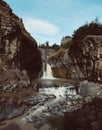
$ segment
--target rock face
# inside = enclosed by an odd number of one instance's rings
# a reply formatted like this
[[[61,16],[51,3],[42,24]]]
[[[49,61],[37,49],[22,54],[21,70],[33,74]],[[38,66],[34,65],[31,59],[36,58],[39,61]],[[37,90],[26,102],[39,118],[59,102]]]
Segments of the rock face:
[[[83,39],[81,44],[79,45],[81,46],[75,46],[73,43],[71,48],[71,50],[70,48],[69,54],[71,58],[72,62],[75,66],[79,68],[80,72],[82,72],[85,78],[90,80],[93,81],[97,81],[95,82],[100,81],[101,83],[102,79],[102,36],[93,35],[89,35],[87,36]],[[76,48],[76,52],[75,50]]]
[[[49,61],[51,64],[52,69],[53,73],[54,78],[55,77],[66,78],[68,75],[67,66],[68,68],[67,62],[68,64],[68,49],[62,49],[62,48],[56,52],[52,55],[51,56],[50,58],[49,56]]]
[[[31,80],[37,77],[39,72],[40,72],[41,68],[41,58],[40,53],[37,47],[37,43],[30,35],[25,29],[21,19],[13,13],[12,12],[11,8],[5,2],[1,0],[0,3],[0,69],[1,71],[13,68],[18,68],[22,70],[26,70]]]
[[[0,3],[0,121],[13,118],[23,114],[25,110],[26,107],[23,103],[25,99],[31,96],[34,92],[32,89],[31,81],[38,77],[41,70],[41,55],[39,50],[37,46],[37,43],[30,35],[25,29],[21,19],[13,13],[11,9],[8,4],[1,0]]]
[[[56,52],[49,57],[49,59],[48,59],[51,64],[53,72],[53,76],[56,77],[65,78],[70,77],[70,73],[69,68],[70,68],[69,64],[70,60],[69,55],[68,57],[69,46],[72,40],[72,38],[70,37],[65,37],[64,39],[63,37],[61,44],[61,48]]]
[[[80,46],[74,45],[72,42],[71,46],[68,47],[69,42],[67,42],[68,40],[68,38],[64,40],[64,43],[62,40],[62,45],[65,47],[67,46],[67,48],[60,47],[62,48],[59,50],[49,58],[49,62],[50,61],[52,65],[52,69],[55,77],[70,78],[80,78],[89,79],[87,80],[98,82],[102,82],[102,36],[94,35],[87,35],[82,41],[81,45]]]

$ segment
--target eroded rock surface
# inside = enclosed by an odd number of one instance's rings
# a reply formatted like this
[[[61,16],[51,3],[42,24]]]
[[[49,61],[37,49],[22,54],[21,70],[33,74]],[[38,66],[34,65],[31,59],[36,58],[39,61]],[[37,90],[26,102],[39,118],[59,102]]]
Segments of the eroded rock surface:
[[[26,30],[24,26],[21,18],[20,18],[12,12],[12,10],[7,3],[2,0],[0,2],[0,121],[7,119],[10,119],[20,115],[24,113],[26,107],[24,106],[23,101],[34,93],[34,91],[32,91],[31,81],[39,76],[39,74],[41,70],[41,55],[39,50],[37,46],[37,43]]]
[[[1,0],[0,3],[0,71],[6,70],[14,68],[18,68],[22,70],[26,70],[30,78],[33,79],[37,77],[41,69],[41,58],[39,49],[37,47],[37,43],[30,35],[26,30],[24,26],[21,18],[20,18],[12,12],[11,8],[5,2]]]

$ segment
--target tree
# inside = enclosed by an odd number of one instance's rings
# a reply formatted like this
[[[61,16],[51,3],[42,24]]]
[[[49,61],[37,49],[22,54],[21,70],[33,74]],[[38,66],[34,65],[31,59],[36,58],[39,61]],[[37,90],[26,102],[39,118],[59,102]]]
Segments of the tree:
[[[60,46],[55,43],[55,44],[52,45],[52,49],[55,49],[53,50],[58,51],[60,48]]]
[[[47,41],[45,42],[46,48],[47,49],[49,49],[50,48],[49,43],[49,41]]]

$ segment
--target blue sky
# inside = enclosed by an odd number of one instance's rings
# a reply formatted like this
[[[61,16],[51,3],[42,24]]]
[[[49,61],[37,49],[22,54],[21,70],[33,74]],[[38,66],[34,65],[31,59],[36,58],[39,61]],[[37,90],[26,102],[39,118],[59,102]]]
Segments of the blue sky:
[[[30,34],[35,38],[38,43],[46,43],[44,42],[49,41],[49,44],[53,44],[55,43],[60,44],[62,37],[67,36],[72,36],[72,35],[76,29],[83,25],[87,22],[91,22],[93,20],[97,17],[98,17],[100,22],[102,22],[102,0],[3,0],[9,4],[15,14],[19,16],[19,17],[23,19],[23,24],[24,22],[25,27]]]

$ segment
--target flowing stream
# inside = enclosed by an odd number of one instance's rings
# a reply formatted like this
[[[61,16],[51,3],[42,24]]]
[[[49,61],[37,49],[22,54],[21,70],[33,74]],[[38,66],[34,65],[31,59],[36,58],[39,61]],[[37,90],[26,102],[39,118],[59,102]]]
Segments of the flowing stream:
[[[70,88],[75,88],[74,87],[73,85],[66,83],[65,84],[65,80],[54,78],[52,74],[51,66],[48,64],[43,64],[43,75],[40,80],[39,78],[40,85],[41,87],[39,89],[38,98],[36,98],[36,100],[40,100],[40,102],[36,105],[29,109],[27,116],[23,117],[22,120],[23,122],[27,122],[28,119],[30,122],[34,122],[32,121],[32,117],[36,117],[35,116],[41,120],[45,117],[46,117],[57,114],[64,114],[62,113],[68,110],[72,109],[72,100],[77,98],[78,96],[75,91],[74,89],[71,92]]]
[[[54,78],[52,74],[51,66],[48,64],[44,64],[43,69],[43,76],[39,79],[36,80],[37,84],[40,84],[39,91],[38,93],[33,95],[33,96],[29,98],[27,102],[30,103],[35,103],[35,105],[30,105],[26,113],[22,116],[17,118],[10,121],[7,121],[6,123],[8,122],[8,124],[14,122],[15,122],[21,126],[22,127],[22,123],[24,125],[24,129],[22,128],[22,130],[28,130],[26,127],[31,127],[31,130],[34,126],[35,127],[34,130],[38,129],[41,130],[49,130],[42,127],[46,125],[47,118],[51,116],[59,115],[63,115],[64,113],[64,112],[73,110],[76,108],[80,107],[81,106],[77,104],[77,99],[81,98],[80,96],[76,94],[76,92],[73,88],[75,87],[66,80],[67,79],[62,79]]]

